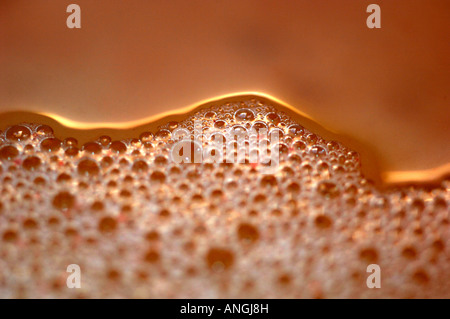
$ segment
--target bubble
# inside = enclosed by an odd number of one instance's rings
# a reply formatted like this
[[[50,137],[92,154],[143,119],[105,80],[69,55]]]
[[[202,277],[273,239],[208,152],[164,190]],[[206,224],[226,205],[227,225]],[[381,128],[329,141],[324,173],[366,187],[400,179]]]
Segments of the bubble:
[[[83,145],[82,149],[85,153],[92,154],[100,154],[102,151],[102,147],[99,143],[93,142],[88,142]]]
[[[315,145],[310,148],[309,153],[313,155],[314,156],[318,157],[322,157],[326,155],[326,151],[324,147],[316,145]]]
[[[127,147],[123,142],[117,141],[115,141],[111,143],[110,147],[109,147],[112,152],[119,154],[125,153],[127,151]]]
[[[91,208],[94,211],[102,211],[104,209],[104,205],[103,202],[97,200],[92,203]]]
[[[69,209],[73,207],[75,203],[75,197],[70,193],[66,191],[62,191],[53,197],[52,205],[57,209],[61,210],[65,210]]]
[[[76,147],[78,146],[78,142],[75,138],[71,137],[64,139],[63,143],[65,147]]]
[[[273,142],[276,140],[274,139],[280,140],[282,139],[284,135],[284,131],[282,129],[276,128],[275,129],[271,129],[269,133],[269,139]]]
[[[104,233],[109,233],[115,231],[117,227],[117,222],[115,218],[108,216],[104,216],[106,217],[101,218],[98,224],[98,230]]]
[[[169,129],[170,130],[172,131],[173,130],[177,128],[178,128],[179,124],[179,123],[175,121],[172,121],[167,124],[167,125]]]
[[[74,157],[78,155],[79,151],[80,150],[76,147],[70,147],[65,150],[65,155],[69,157]]]
[[[132,168],[133,171],[138,173],[141,172],[146,172],[148,169],[148,165],[145,161],[141,160],[138,160],[134,162]]]
[[[410,246],[406,246],[408,247],[404,247],[402,251],[402,255],[404,258],[411,259],[415,259],[417,255],[417,253],[414,247]]]
[[[256,242],[259,238],[259,232],[257,228],[253,225],[248,223],[243,223],[238,226],[237,232],[238,236],[239,239],[248,243],[251,243]]]
[[[36,129],[36,133],[40,136],[44,136],[48,137],[53,135],[53,130],[50,126],[46,125],[39,125]]]
[[[149,132],[144,132],[140,134],[139,139],[143,142],[141,143],[151,142],[151,141],[153,138],[153,133]]]
[[[303,135],[304,131],[304,129],[301,125],[295,124],[293,124],[289,126],[287,132],[288,130],[288,135],[292,137],[297,137]]]
[[[165,129],[161,129],[156,132],[154,137],[158,140],[165,140],[170,138],[171,136],[171,132],[169,130]]]
[[[339,150],[340,147],[338,142],[335,141],[331,141],[327,143],[327,147],[329,151],[334,151]]]
[[[213,270],[219,271],[223,269],[229,269],[234,263],[234,254],[229,249],[219,248],[210,248],[206,256],[206,261],[209,268]]]
[[[214,124],[214,127],[218,129],[223,129],[225,128],[227,123],[225,121],[221,120],[216,120]]]
[[[278,278],[278,282],[282,285],[289,285],[292,281],[292,279],[290,275],[288,274],[281,274]]]
[[[259,134],[261,134],[263,132],[268,132],[268,127],[266,123],[262,121],[255,121],[252,126],[252,130]]]
[[[318,137],[314,134],[307,134],[305,139],[308,144],[316,144],[318,141]]]
[[[252,110],[251,110],[247,108],[243,108],[238,110],[237,110],[234,115],[234,118],[238,121],[251,121],[255,119],[255,115]]]
[[[296,182],[292,182],[287,186],[286,190],[291,193],[297,193],[299,192],[301,188],[299,184]]]
[[[35,219],[31,218],[28,218],[24,220],[23,225],[24,228],[30,230],[36,229],[38,228],[38,224]]]
[[[17,241],[18,237],[18,235],[16,231],[11,229],[10,230],[6,230],[3,234],[2,238],[4,242],[13,242]]]
[[[144,260],[149,263],[156,263],[160,260],[160,256],[159,252],[154,249],[149,249],[146,253],[144,257]]]
[[[273,125],[277,125],[279,124],[281,120],[278,114],[277,114],[273,112],[269,112],[265,117],[266,120],[270,123],[275,124]]]
[[[247,130],[244,126],[240,125],[234,125],[229,131],[230,136],[232,136],[236,139],[240,138],[244,138],[248,136],[248,134]]]
[[[19,152],[16,147],[9,145],[7,145],[0,148],[0,159],[8,160],[12,160],[13,159],[19,155]]]
[[[59,174],[56,181],[59,183],[67,182],[71,180],[72,179],[70,175],[65,173],[61,173],[60,176]]]
[[[292,146],[293,149],[297,151],[301,151],[306,149],[306,144],[302,141],[295,141]]]
[[[167,157],[163,155],[160,155],[155,157],[154,162],[155,164],[161,166],[165,166],[168,162],[168,161]]]
[[[340,193],[340,191],[337,185],[333,182],[327,181],[323,181],[318,184],[317,190],[322,196],[330,198],[334,198],[338,196]]]
[[[89,176],[98,175],[99,173],[99,168],[97,164],[94,160],[88,159],[82,159],[78,164],[78,172],[80,175]]]
[[[359,258],[364,261],[368,263],[374,263],[378,261],[378,254],[377,250],[371,247],[369,247],[361,250],[359,254]]]
[[[11,141],[18,142],[24,141],[29,139],[31,136],[31,131],[28,127],[21,125],[15,125],[7,129],[6,134],[6,138]]]
[[[101,146],[106,147],[110,144],[112,139],[110,138],[112,137],[105,135],[103,135],[98,138],[98,142]]]
[[[322,229],[326,229],[331,227],[332,223],[332,221],[328,216],[324,215],[318,215],[317,217],[316,215],[314,222],[316,227]]]
[[[204,118],[209,119],[214,119],[216,116],[216,112],[212,111],[209,111],[204,114]]]
[[[425,270],[421,269],[417,269],[412,275],[412,277],[413,281],[420,285],[425,285],[429,283],[430,279],[429,275],[428,274]]]
[[[55,152],[59,150],[61,146],[61,142],[59,139],[53,138],[46,138],[48,139],[44,139],[40,144],[40,149],[44,152]]]
[[[165,181],[166,177],[166,176],[163,172],[159,171],[155,171],[151,173],[150,180],[156,182],[161,182],[161,183]]]
[[[151,242],[156,241],[160,239],[160,236],[158,232],[154,230],[150,231],[145,235],[145,238],[146,240]]]
[[[41,165],[41,161],[39,157],[35,156],[30,156],[26,158],[25,159],[22,164],[23,168],[27,170],[35,170]]]

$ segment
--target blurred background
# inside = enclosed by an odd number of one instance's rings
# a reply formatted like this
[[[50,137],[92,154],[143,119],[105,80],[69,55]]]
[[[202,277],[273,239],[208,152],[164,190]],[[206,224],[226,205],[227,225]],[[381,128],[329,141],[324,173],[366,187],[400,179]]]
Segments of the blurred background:
[[[450,156],[449,138],[450,108],[448,96],[450,83],[449,43],[450,0],[377,0],[367,1],[333,0],[299,1],[233,0],[223,1],[73,0],[0,0],[0,113],[17,110],[52,113],[80,122],[127,122],[178,109],[215,96],[245,91],[267,93],[300,109],[330,129],[352,136],[376,149],[382,156],[382,167],[393,170],[409,170],[424,169],[448,163]],[[366,8],[371,2],[381,6],[381,29],[368,29]],[[74,2],[81,7],[81,29],[68,29],[66,7]]]

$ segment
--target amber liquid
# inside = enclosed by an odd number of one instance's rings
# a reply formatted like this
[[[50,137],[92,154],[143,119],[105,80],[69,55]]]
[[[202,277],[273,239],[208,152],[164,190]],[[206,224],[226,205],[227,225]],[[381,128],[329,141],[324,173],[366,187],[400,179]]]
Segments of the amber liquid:
[[[449,298],[449,203],[450,199],[448,134],[449,48],[447,31],[449,1],[382,1],[382,29],[370,30],[365,27],[365,4],[339,1],[235,2],[226,9],[221,2],[202,2],[193,10],[191,2],[116,1],[76,1],[82,9],[82,29],[69,31],[64,24],[65,3],[22,1],[0,1],[0,225],[0,297],[143,298],[230,298],[425,297]],[[171,136],[177,127],[193,132],[192,121],[200,120],[205,128],[216,128],[224,134],[237,124],[247,130],[255,125],[282,133],[279,168],[274,174],[263,174],[259,163],[198,163],[176,164],[170,161]],[[66,288],[66,267],[74,263],[82,268],[82,289]],[[367,265],[378,264],[382,271],[382,289],[366,288]],[[244,108],[250,115],[244,118],[235,115]]]

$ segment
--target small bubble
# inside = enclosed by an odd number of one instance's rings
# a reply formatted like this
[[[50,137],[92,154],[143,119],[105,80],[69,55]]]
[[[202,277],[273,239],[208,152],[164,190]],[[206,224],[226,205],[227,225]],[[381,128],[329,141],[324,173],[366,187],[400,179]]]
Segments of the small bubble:
[[[74,157],[78,155],[79,151],[80,150],[76,147],[70,147],[65,150],[65,155],[69,156],[70,157]]]
[[[175,121],[172,121],[167,124],[169,129],[170,130],[172,131],[173,130],[177,128],[178,128],[179,124],[179,123]]]
[[[304,131],[304,129],[301,125],[295,124],[288,126],[288,135],[292,137],[297,137],[303,135]]]
[[[55,152],[59,150],[61,146],[61,142],[59,139],[53,138],[46,138],[48,139],[44,139],[40,144],[40,149],[44,152]]]
[[[81,175],[89,176],[96,175],[99,173],[99,168],[97,164],[94,160],[88,159],[82,159],[78,164],[78,173]]]
[[[3,241],[8,242],[14,242],[18,239],[18,235],[16,231],[11,229],[7,230],[3,233]]]
[[[237,121],[251,121],[255,119],[255,115],[252,110],[251,110],[247,108],[242,108],[244,109],[240,109],[235,112],[234,117]]]
[[[107,216],[102,218],[101,218],[98,225],[98,228],[101,232],[106,233],[112,232],[116,230],[117,226],[117,221],[113,217]]]
[[[206,261],[209,268],[213,270],[218,270],[227,269],[229,268],[233,265],[234,261],[234,255],[231,250],[220,248],[210,248],[206,256]]]
[[[138,160],[134,162],[132,168],[133,171],[138,173],[139,172],[146,172],[148,169],[148,164],[144,161],[142,160]]]
[[[309,153],[316,157],[324,157],[326,155],[326,151],[324,147],[316,145],[315,145],[310,148]]]
[[[212,111],[209,111],[204,114],[204,118],[209,119],[214,119],[216,116],[216,112]]]
[[[5,145],[7,146],[3,146],[0,150],[0,158],[6,160],[11,160],[16,157],[18,156],[19,152],[16,147],[15,147],[11,145]]]
[[[258,229],[254,226],[250,224],[246,223],[243,223],[239,225],[237,230],[238,236],[239,239],[249,243],[252,243],[258,240],[260,235]]]
[[[75,197],[70,193],[66,191],[63,191],[58,193],[58,194],[54,196],[52,203],[54,207],[60,210],[66,210],[72,208],[75,202]]]
[[[418,269],[413,273],[412,278],[417,284],[423,285],[428,284],[428,283],[430,280],[430,278],[428,274],[425,270],[421,269]]]
[[[277,185],[277,180],[275,176],[271,175],[264,175],[266,176],[262,177],[260,182],[261,186],[265,187],[268,186],[273,187]]]
[[[403,248],[402,253],[403,258],[412,259],[416,258],[417,254],[417,253],[414,247],[410,246]]]
[[[148,241],[156,241],[160,239],[160,236],[158,232],[154,230],[153,230],[146,233],[145,238]]]
[[[153,133],[149,132],[144,132],[140,134],[139,138],[142,142],[143,143],[150,142],[153,138]]]
[[[27,157],[23,162],[22,165],[24,168],[25,169],[30,171],[35,170],[41,165],[41,161],[39,157],[35,156],[29,156],[31,157]]]
[[[257,134],[261,134],[264,130],[267,134],[268,130],[268,127],[266,123],[262,121],[255,121],[252,126],[252,130],[256,132]]]
[[[216,120],[214,124],[214,127],[218,129],[223,129],[225,128],[227,123],[225,122],[227,121],[220,120]]]
[[[52,136],[53,134],[53,130],[50,126],[46,125],[41,125],[37,127],[36,132],[38,135],[43,136]]]
[[[313,134],[307,134],[305,138],[308,144],[316,144],[318,140],[318,139],[317,135]]]
[[[324,215],[319,215],[315,218],[314,222],[317,228],[326,229],[331,227],[332,223],[331,219],[328,216]]]
[[[160,171],[155,171],[151,174],[150,178],[152,181],[159,182],[164,182],[166,177],[164,173]]]
[[[165,140],[170,138],[171,136],[171,132],[169,130],[165,129],[161,129],[155,133],[155,139],[160,140]]]
[[[107,147],[111,142],[111,137],[106,135],[102,135],[104,136],[100,136],[98,139],[99,144],[103,146],[103,147]]]
[[[168,162],[168,160],[166,156],[162,155],[159,155],[155,157],[154,162],[157,165],[161,166],[165,166]]]
[[[281,120],[278,114],[274,113],[275,112],[271,112],[267,114],[265,118],[266,118],[266,120],[275,125],[277,125],[279,124]]]
[[[329,151],[334,151],[339,150],[340,147],[338,142],[335,141],[331,141],[327,143],[327,147]]]
[[[74,147],[78,146],[78,142],[75,138],[71,137],[67,138],[63,141],[64,146],[67,147]]]
[[[155,263],[159,261],[160,260],[160,256],[159,252],[154,249],[149,249],[145,254],[144,259],[146,262],[151,263]]]
[[[378,258],[378,253],[376,249],[369,247],[361,250],[359,254],[359,258],[364,261],[369,263],[373,263],[377,262]]]
[[[340,193],[338,186],[333,182],[327,181],[322,181],[324,182],[320,182],[317,188],[318,191],[322,196],[330,198],[334,198],[338,196]]]
[[[111,143],[110,147],[109,147],[112,152],[119,154],[125,153],[127,151],[127,147],[123,142],[119,141],[115,141]]]
[[[306,144],[304,142],[300,141],[296,141],[292,144],[292,148],[297,151],[301,151],[306,149]]]
[[[38,224],[35,219],[31,218],[28,218],[24,220],[23,225],[24,228],[29,230],[38,228]]]
[[[98,154],[102,152],[102,148],[100,144],[95,142],[88,142],[83,145],[82,149],[85,153],[92,154]]]

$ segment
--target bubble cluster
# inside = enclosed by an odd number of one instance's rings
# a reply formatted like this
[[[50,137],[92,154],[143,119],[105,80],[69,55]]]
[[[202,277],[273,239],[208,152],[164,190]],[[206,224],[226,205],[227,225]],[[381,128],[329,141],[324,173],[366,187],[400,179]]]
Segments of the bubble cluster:
[[[450,283],[447,279],[450,272],[449,180],[434,188],[414,186],[379,189],[361,174],[359,154],[336,141],[327,141],[305,128],[272,105],[253,99],[208,106],[178,122],[172,121],[161,126],[154,132],[148,132],[120,141],[103,136],[82,145],[73,137],[55,136],[50,126],[24,123],[7,128],[0,134],[0,297],[147,298],[204,298],[227,297],[233,298],[424,297],[450,297]],[[266,163],[249,163],[247,153],[241,162],[174,163],[170,157],[174,139],[185,138],[187,143],[209,127],[215,132],[191,148],[195,151],[200,147],[215,152],[224,152],[228,142],[235,148],[247,147],[228,138],[242,133],[246,141],[250,131],[260,139],[259,130],[279,135],[279,146],[266,152],[279,151],[280,158],[275,173],[263,174]],[[366,287],[367,266],[374,263],[380,265],[382,272],[382,289],[370,289]],[[70,264],[78,264],[82,272],[82,289],[66,288],[67,268]]]

